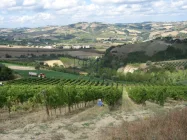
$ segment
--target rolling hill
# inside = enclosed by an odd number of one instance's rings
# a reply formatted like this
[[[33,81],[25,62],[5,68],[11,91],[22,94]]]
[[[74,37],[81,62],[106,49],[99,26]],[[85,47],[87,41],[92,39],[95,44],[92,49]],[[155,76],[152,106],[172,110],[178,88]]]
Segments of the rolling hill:
[[[96,22],[91,23],[83,22],[78,23],[64,26],[50,26],[34,28],[30,28],[8,29],[0,28],[0,44],[5,45],[5,44],[28,45],[35,45],[58,44],[56,45],[65,44],[78,44],[83,43],[90,44],[96,46],[97,43],[101,43],[98,45],[101,46],[108,44],[119,43],[130,43],[140,41],[150,40],[154,39],[158,37],[164,37],[168,36],[184,38],[187,37],[187,22],[172,22],[168,23],[160,22],[153,22],[133,23],[125,24],[121,23],[113,24],[107,24]]]
[[[145,55],[150,57],[154,55],[159,52],[167,50],[167,49],[172,47],[173,48],[178,49],[185,52],[187,49],[187,41],[185,38],[184,40],[176,39],[168,37],[160,39],[160,38],[149,41],[133,44],[121,45],[117,47],[112,47],[111,51],[112,55],[118,56],[127,57],[128,55],[129,54],[137,52],[143,52]]]

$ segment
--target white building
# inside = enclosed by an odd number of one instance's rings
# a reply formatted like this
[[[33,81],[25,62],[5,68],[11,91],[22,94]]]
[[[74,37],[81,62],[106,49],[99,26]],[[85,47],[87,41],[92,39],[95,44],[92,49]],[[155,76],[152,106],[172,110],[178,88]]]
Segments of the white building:
[[[71,46],[63,46],[63,49],[71,49]]]
[[[79,49],[83,47],[81,46],[74,46],[71,48],[75,49]]]
[[[54,47],[50,46],[46,46],[42,48],[51,49]]]
[[[86,49],[88,49],[92,48],[88,45],[83,47]]]

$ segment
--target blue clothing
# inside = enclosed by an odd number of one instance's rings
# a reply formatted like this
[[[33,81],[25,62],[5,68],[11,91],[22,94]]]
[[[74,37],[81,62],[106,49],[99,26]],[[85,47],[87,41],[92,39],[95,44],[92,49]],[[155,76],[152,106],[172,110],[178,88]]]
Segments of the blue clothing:
[[[103,106],[103,105],[102,101],[98,101],[97,104],[99,106]]]

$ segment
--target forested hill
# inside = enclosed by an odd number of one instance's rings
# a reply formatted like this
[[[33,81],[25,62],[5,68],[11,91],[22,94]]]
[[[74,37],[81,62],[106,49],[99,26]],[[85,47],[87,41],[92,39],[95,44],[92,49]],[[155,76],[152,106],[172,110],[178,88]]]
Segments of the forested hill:
[[[104,63],[103,64],[108,67],[118,68],[122,65],[123,65],[127,63],[143,63],[149,60],[152,61],[164,61],[169,60],[186,59],[187,57],[187,39],[182,40],[178,39],[176,39],[169,37],[165,37],[167,38],[158,38],[154,40],[142,43],[132,44],[126,45],[122,45],[115,47],[111,47],[107,50],[105,55],[103,59],[104,61]]]

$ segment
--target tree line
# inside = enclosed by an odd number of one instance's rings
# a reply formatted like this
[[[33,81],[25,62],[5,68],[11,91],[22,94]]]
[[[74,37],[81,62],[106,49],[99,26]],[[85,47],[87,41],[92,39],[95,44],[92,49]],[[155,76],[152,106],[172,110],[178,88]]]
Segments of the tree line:
[[[1,81],[10,80],[14,78],[13,71],[7,67],[0,63],[0,79]]]

